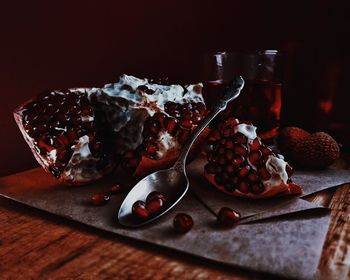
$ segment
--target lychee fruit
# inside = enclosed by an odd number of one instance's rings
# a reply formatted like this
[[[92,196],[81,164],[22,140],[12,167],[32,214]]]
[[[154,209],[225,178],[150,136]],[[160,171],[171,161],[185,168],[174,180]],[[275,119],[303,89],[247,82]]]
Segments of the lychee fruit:
[[[302,129],[294,127],[289,127],[282,130],[277,137],[277,143],[280,150],[296,164],[302,167],[317,169],[322,169],[332,164],[340,155],[340,149],[337,143],[329,134],[322,132],[318,132],[311,134]]]

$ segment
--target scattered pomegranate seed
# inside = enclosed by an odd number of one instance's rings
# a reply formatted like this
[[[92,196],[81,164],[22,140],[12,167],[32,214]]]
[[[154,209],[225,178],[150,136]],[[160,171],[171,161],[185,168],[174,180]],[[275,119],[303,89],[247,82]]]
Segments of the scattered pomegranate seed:
[[[93,194],[91,198],[91,203],[96,206],[102,206],[108,203],[110,199],[110,196],[106,194],[102,193],[95,193],[97,194]]]
[[[183,234],[188,232],[192,228],[194,223],[192,217],[187,214],[183,213],[180,213],[176,215],[173,221],[173,226],[176,232]]]
[[[115,194],[120,193],[123,189],[123,187],[122,186],[118,184],[113,184],[115,185],[112,185],[110,192],[111,194]]]
[[[226,226],[233,225],[240,221],[241,217],[240,213],[228,207],[222,207],[219,211],[217,215],[217,220],[220,225],[224,225]]]
[[[146,206],[145,202],[139,200],[135,202],[132,207],[132,212],[134,216],[138,218],[143,219],[143,220],[148,218],[149,217],[149,213],[146,207]]]

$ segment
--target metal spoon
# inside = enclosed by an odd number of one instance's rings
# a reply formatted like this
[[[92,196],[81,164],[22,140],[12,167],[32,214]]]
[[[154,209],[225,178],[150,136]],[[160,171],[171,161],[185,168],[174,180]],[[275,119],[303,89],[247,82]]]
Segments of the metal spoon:
[[[120,224],[129,227],[139,227],[149,223],[155,220],[167,212],[179,202],[186,193],[189,187],[189,182],[186,174],[185,165],[188,153],[192,145],[198,136],[219,113],[225,109],[228,103],[238,97],[244,84],[243,78],[239,76],[232,80],[223,97],[216,105],[214,108],[198,126],[191,135],[183,147],[181,153],[173,167],[155,172],[147,176],[140,181],[133,187],[125,198],[119,210],[118,219]],[[136,219],[132,214],[132,205],[138,200],[145,201],[148,194],[154,191],[162,193],[167,198],[164,204],[158,213],[145,220]]]

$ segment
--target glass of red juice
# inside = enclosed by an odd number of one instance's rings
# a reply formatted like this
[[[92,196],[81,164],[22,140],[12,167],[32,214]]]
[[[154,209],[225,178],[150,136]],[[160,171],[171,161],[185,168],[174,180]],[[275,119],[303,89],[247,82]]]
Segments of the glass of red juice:
[[[245,85],[239,97],[235,101],[230,103],[227,108],[218,118],[216,122],[230,116],[236,117],[242,121],[247,121],[251,122],[258,127],[258,133],[260,137],[266,140],[271,140],[277,133],[280,123],[281,103],[283,68],[283,57],[277,50],[263,50],[265,51],[243,52],[221,52],[206,56],[203,72],[205,82],[203,92],[205,100],[209,107],[217,101],[223,94],[224,90],[228,83],[234,76],[241,75],[245,81]]]

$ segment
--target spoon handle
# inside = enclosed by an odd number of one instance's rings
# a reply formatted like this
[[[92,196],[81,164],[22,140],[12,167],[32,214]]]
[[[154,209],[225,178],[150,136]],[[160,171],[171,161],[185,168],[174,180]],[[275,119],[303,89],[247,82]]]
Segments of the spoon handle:
[[[181,172],[185,170],[185,164],[188,153],[192,145],[196,139],[200,134],[209,124],[221,111],[225,110],[228,103],[238,97],[244,85],[244,81],[242,77],[238,76],[232,80],[227,88],[223,97],[209,113],[202,121],[197,127],[186,142],[183,147],[180,155],[175,163],[173,168]]]

